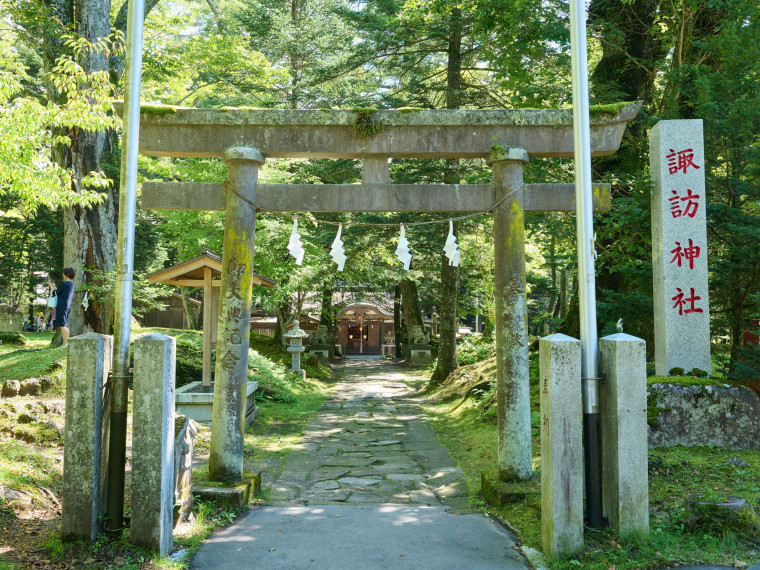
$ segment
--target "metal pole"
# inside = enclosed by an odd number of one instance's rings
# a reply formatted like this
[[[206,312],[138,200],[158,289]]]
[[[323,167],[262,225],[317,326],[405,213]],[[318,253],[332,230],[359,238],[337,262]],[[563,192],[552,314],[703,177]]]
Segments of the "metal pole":
[[[601,453],[597,348],[598,336],[596,322],[596,310],[592,200],[588,82],[585,1],[581,0],[570,0],[572,76],[576,202],[577,240],[578,255],[580,326],[582,361],[581,370],[583,395],[587,522],[591,527],[598,528],[602,526],[601,479]]]
[[[141,71],[143,40],[144,0],[129,0],[127,22],[125,84],[122,151],[120,182],[115,301],[114,347],[112,374],[112,397],[109,444],[107,512],[106,529],[115,532],[120,531],[123,523],[126,438],[129,368],[133,275],[135,213],[140,107]]]

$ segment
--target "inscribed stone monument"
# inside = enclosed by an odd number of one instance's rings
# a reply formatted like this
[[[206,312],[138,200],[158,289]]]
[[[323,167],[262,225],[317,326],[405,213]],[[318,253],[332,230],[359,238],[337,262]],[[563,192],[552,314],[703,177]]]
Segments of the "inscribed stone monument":
[[[654,185],[651,197],[653,249],[655,342],[655,360],[656,374],[666,376],[675,366],[687,372],[695,368],[711,373],[710,348],[707,247],[706,226],[705,160],[701,119],[660,121],[650,132],[650,166]]]

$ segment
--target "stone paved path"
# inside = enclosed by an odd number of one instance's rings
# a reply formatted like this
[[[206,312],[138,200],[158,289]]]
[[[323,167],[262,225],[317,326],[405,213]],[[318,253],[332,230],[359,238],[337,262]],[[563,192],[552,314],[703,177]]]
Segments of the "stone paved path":
[[[467,513],[467,486],[463,473],[441,445],[404,380],[404,368],[385,361],[347,361],[343,378],[306,428],[300,446],[292,452],[279,478],[274,482],[269,506],[253,509],[234,524],[213,533],[191,561],[191,569],[238,570],[245,568],[357,570],[362,569],[530,569],[510,532],[496,521],[480,513]]]
[[[273,486],[270,504],[294,504],[309,505],[342,503],[355,504],[401,504],[446,505],[462,509],[468,504],[466,479],[449,454],[439,443],[418,403],[410,396],[411,390],[404,381],[404,369],[385,361],[348,361],[344,371],[343,381],[334,387],[332,395],[306,427],[301,445],[290,456],[283,471]]]

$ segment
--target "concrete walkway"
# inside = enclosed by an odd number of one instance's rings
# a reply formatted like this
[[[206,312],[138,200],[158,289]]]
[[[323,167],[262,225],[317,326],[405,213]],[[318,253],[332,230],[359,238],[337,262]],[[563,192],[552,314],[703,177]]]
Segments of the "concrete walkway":
[[[304,431],[302,444],[291,454],[280,477],[273,484],[270,506],[251,510],[236,523],[213,534],[193,559],[191,568],[344,568],[519,568],[530,568],[516,548],[514,536],[497,522],[481,514],[469,512],[465,477],[438,440],[404,380],[404,369],[383,360],[347,361],[343,378]]]

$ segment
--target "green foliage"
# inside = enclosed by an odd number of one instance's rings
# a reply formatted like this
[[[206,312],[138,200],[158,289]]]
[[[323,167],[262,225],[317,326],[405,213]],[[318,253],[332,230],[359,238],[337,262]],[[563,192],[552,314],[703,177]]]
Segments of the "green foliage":
[[[706,378],[710,375],[705,371],[698,368],[694,368],[685,374],[689,376],[691,376],[699,378]]]
[[[675,367],[669,370],[669,375],[674,376],[682,376],[684,373],[684,369],[680,367]]]
[[[490,336],[477,333],[473,333],[464,337],[457,342],[457,362],[459,366],[463,366],[483,361],[494,356],[495,348],[493,338]]]
[[[62,96],[64,103],[43,105],[33,97],[24,96],[24,85],[30,78],[13,45],[18,39],[14,30],[10,28],[0,37],[0,132],[4,133],[0,141],[0,195],[11,195],[19,200],[24,211],[32,212],[42,204],[51,208],[71,204],[86,205],[98,203],[103,197],[97,190],[105,188],[110,184],[101,171],[77,174],[77,182],[82,191],[75,191],[74,173],[51,160],[51,152],[56,149],[68,147],[72,140],[60,133],[72,128],[94,131],[117,127],[118,119],[112,112],[113,89],[107,72],[87,72],[78,61],[95,52],[116,55],[121,51],[121,43],[116,36],[91,43],[84,39],[71,36],[62,39],[69,53],[60,57],[55,63],[48,78],[51,87]]]
[[[376,124],[373,119],[373,115],[377,112],[377,108],[371,107],[357,107],[352,110],[356,113],[356,119],[354,125],[355,130],[362,136],[369,137],[377,133],[381,129],[381,125]]]

